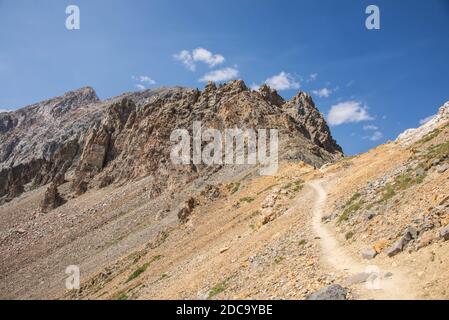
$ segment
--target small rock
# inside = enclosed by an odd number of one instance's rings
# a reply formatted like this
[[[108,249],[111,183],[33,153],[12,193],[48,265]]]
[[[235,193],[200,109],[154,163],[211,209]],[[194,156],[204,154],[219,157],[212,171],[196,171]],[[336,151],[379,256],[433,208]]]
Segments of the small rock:
[[[444,165],[440,165],[437,169],[438,174],[439,173],[443,173],[449,169],[449,164],[442,164]]]
[[[384,251],[390,257],[392,257],[403,251],[404,245],[404,239],[402,238],[398,240],[395,243]]]
[[[374,248],[370,247],[371,248],[366,248],[366,249],[362,251],[362,257],[365,259],[371,260],[372,259],[377,255],[377,251]]]
[[[347,289],[346,289],[341,286],[337,284],[333,284],[325,287],[314,293],[310,295],[305,299],[310,300],[346,300],[347,298],[348,293]]]
[[[417,248],[418,249],[424,248],[432,243],[434,239],[434,235],[430,232],[425,232],[427,233],[423,234],[418,243]]]
[[[440,230],[439,234],[441,238],[447,241],[448,239],[449,241],[449,224],[447,225],[443,228]]]
[[[229,247],[225,247],[221,249],[220,248],[220,252],[219,250],[220,254],[221,254],[229,250]]]
[[[366,282],[370,276],[370,273],[367,273],[363,272],[361,273],[355,274],[348,277],[345,282],[346,285],[349,286]]]
[[[418,235],[418,232],[415,227],[411,226],[409,226],[406,230],[403,236],[403,238],[407,243],[413,239],[416,239]],[[405,242],[404,244],[406,244]]]
[[[365,213],[365,218],[366,220],[370,220],[376,216],[376,214],[372,211],[367,211],[369,212]]]
[[[23,234],[27,231],[26,230],[22,228],[18,228],[20,229],[17,229],[17,231],[19,234]]]
[[[421,167],[420,167],[416,169],[416,175],[418,176],[422,176],[426,174],[425,169]]]

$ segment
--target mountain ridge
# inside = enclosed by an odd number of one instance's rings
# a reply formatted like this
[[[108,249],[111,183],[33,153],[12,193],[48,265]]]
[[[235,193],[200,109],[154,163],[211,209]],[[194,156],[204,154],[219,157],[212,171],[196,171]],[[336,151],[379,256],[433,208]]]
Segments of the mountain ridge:
[[[315,106],[309,95],[299,93],[298,97],[303,96],[307,98],[295,102],[284,101],[275,91],[265,86],[258,91],[250,91],[242,80],[238,80],[217,86],[212,83],[207,84],[203,91],[181,87],[152,89],[139,92],[125,93],[116,97],[101,101],[91,87],[84,87],[54,98],[48,99],[0,116],[0,142],[3,147],[0,151],[0,168],[4,171],[2,175],[7,176],[0,188],[0,197],[9,189],[9,199],[21,193],[25,185],[34,179],[33,185],[40,185],[58,178],[60,181],[67,171],[74,171],[78,176],[73,188],[79,193],[86,188],[86,181],[98,174],[123,151],[124,146],[114,145],[116,138],[128,140],[133,149],[128,149],[127,154],[133,154],[139,148],[132,140],[141,133],[134,132],[132,127],[136,118],[141,124],[149,127],[149,117],[161,117],[170,125],[168,115],[173,112],[187,116],[188,120],[179,122],[177,127],[190,127],[188,123],[200,118],[214,126],[251,126],[271,125],[287,131],[295,130],[313,145],[323,149],[323,160],[318,160],[321,155],[304,156],[305,160],[316,164],[331,160],[333,153],[337,156],[342,153],[342,149],[333,139],[324,119]],[[118,179],[129,177],[135,178],[147,174],[151,174],[157,164],[150,168],[142,163],[143,173],[125,172],[116,165]],[[247,110],[246,119],[242,119],[241,111],[228,103],[226,99],[233,100]],[[103,174],[101,185],[110,183],[116,178]],[[148,132],[141,139],[140,144],[145,144],[152,134]],[[223,111],[217,115],[222,119],[217,122],[214,118],[219,108]],[[273,121],[266,121],[263,114],[273,117]],[[165,132],[165,141],[158,142],[167,146],[168,136]],[[165,124],[161,124],[157,130],[164,130]],[[242,103],[235,98],[241,94]],[[150,122],[161,122],[154,118]],[[156,108],[163,108],[162,113]],[[146,156],[140,155],[141,161]],[[220,108],[218,104],[227,106]],[[41,171],[38,167],[45,167]]]

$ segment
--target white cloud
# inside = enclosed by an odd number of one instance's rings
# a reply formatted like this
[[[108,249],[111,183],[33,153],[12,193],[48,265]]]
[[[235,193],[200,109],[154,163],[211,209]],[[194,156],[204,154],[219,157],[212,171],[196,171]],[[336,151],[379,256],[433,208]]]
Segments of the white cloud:
[[[156,81],[151,78],[148,76],[140,76],[136,78],[142,83],[146,83],[150,85],[156,84]]]
[[[377,141],[383,138],[383,133],[379,131],[375,131],[371,137],[369,137],[369,140],[373,141]]]
[[[419,123],[421,125],[422,125],[430,121],[434,118],[436,117],[436,115],[432,115],[430,116],[429,116],[425,118],[420,120]]]
[[[146,85],[153,85],[157,82],[150,77],[145,75],[141,76],[132,76],[132,79],[138,82],[140,82],[134,85],[140,90],[144,90],[146,89]]]
[[[333,90],[331,89],[325,88],[321,88],[323,89],[314,90],[311,92],[321,98],[325,97],[326,98],[330,96],[333,92]]]
[[[360,102],[354,101],[345,101],[332,106],[329,112],[328,116],[328,120],[329,124],[335,126],[347,123],[362,122],[360,121],[374,120],[369,114],[366,106],[362,106]]]
[[[379,128],[377,126],[373,125],[365,125],[364,127],[363,125],[363,130],[367,131],[372,130],[378,130]]]
[[[239,75],[239,71],[235,68],[228,67],[228,68],[221,69],[212,71],[207,73],[198,81],[202,82],[206,82],[211,81],[216,82],[225,81],[237,78]]]
[[[193,58],[189,51],[185,50],[183,50],[177,54],[174,54],[173,57],[175,60],[180,61],[191,71],[195,71],[196,70],[196,66],[194,62]]]
[[[251,83],[250,89],[255,91],[259,90],[260,87],[261,86],[255,83],[253,83],[252,85]]]
[[[281,73],[272,77],[268,78],[265,82],[271,88],[279,91],[284,90],[294,89],[298,89],[300,88],[300,84],[294,77],[289,74],[285,72],[281,72]]]
[[[207,65],[211,68],[216,66],[225,62],[224,56],[220,54],[214,54],[208,50],[203,48],[199,47],[190,52],[187,50],[183,50],[178,53],[173,55],[173,58],[178,61],[180,61],[191,71],[196,71],[196,62],[201,62]]]
[[[203,48],[198,48],[194,50],[193,49],[192,56],[194,61],[198,61],[203,62],[209,66],[210,67],[214,67],[217,65],[222,64],[225,60],[225,59],[222,55],[218,54],[213,54],[209,51]]]

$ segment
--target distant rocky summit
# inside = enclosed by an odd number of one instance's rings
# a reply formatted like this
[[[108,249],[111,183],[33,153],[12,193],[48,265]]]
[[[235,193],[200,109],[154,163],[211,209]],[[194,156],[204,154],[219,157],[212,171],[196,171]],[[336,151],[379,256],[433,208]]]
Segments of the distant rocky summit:
[[[449,120],[449,100],[440,108],[438,114],[430,120],[418,128],[414,129],[409,129],[405,131],[399,135],[396,141],[397,142],[403,145],[409,145],[423,138],[424,136],[433,131]]]
[[[233,81],[218,86],[210,82],[203,91],[181,87],[157,89],[134,93],[129,93],[101,102],[92,88],[86,87],[65,94],[18,110],[0,115],[0,198],[10,200],[25,191],[58,180],[69,179],[76,194],[80,194],[93,187],[104,187],[115,182],[122,182],[151,175],[156,177],[154,192],[158,193],[170,183],[185,183],[208,172],[210,168],[199,166],[180,167],[172,164],[169,157],[171,148],[170,133],[175,129],[188,129],[191,133],[193,121],[201,121],[205,127],[220,129],[231,128],[277,128],[280,132],[281,156],[319,166],[342,157],[342,150],[332,137],[324,118],[314,104],[310,96],[302,92],[287,102],[274,90],[265,85],[258,91],[249,90],[243,81]]]

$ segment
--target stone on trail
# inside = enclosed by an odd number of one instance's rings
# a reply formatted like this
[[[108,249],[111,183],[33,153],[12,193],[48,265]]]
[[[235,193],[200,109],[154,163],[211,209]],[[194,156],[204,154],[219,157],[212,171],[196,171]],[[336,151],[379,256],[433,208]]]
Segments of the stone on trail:
[[[365,259],[371,260],[372,259],[377,255],[377,251],[374,248],[370,247],[371,248],[366,248],[366,249],[362,251],[362,257]]]
[[[333,284],[327,286],[312,294],[307,297],[306,300],[347,300],[347,296],[348,292],[347,289],[346,289],[341,286],[337,284]]]
[[[371,275],[370,273],[362,272],[349,276],[345,281],[345,285],[350,286],[357,284],[364,283],[368,280]]]

